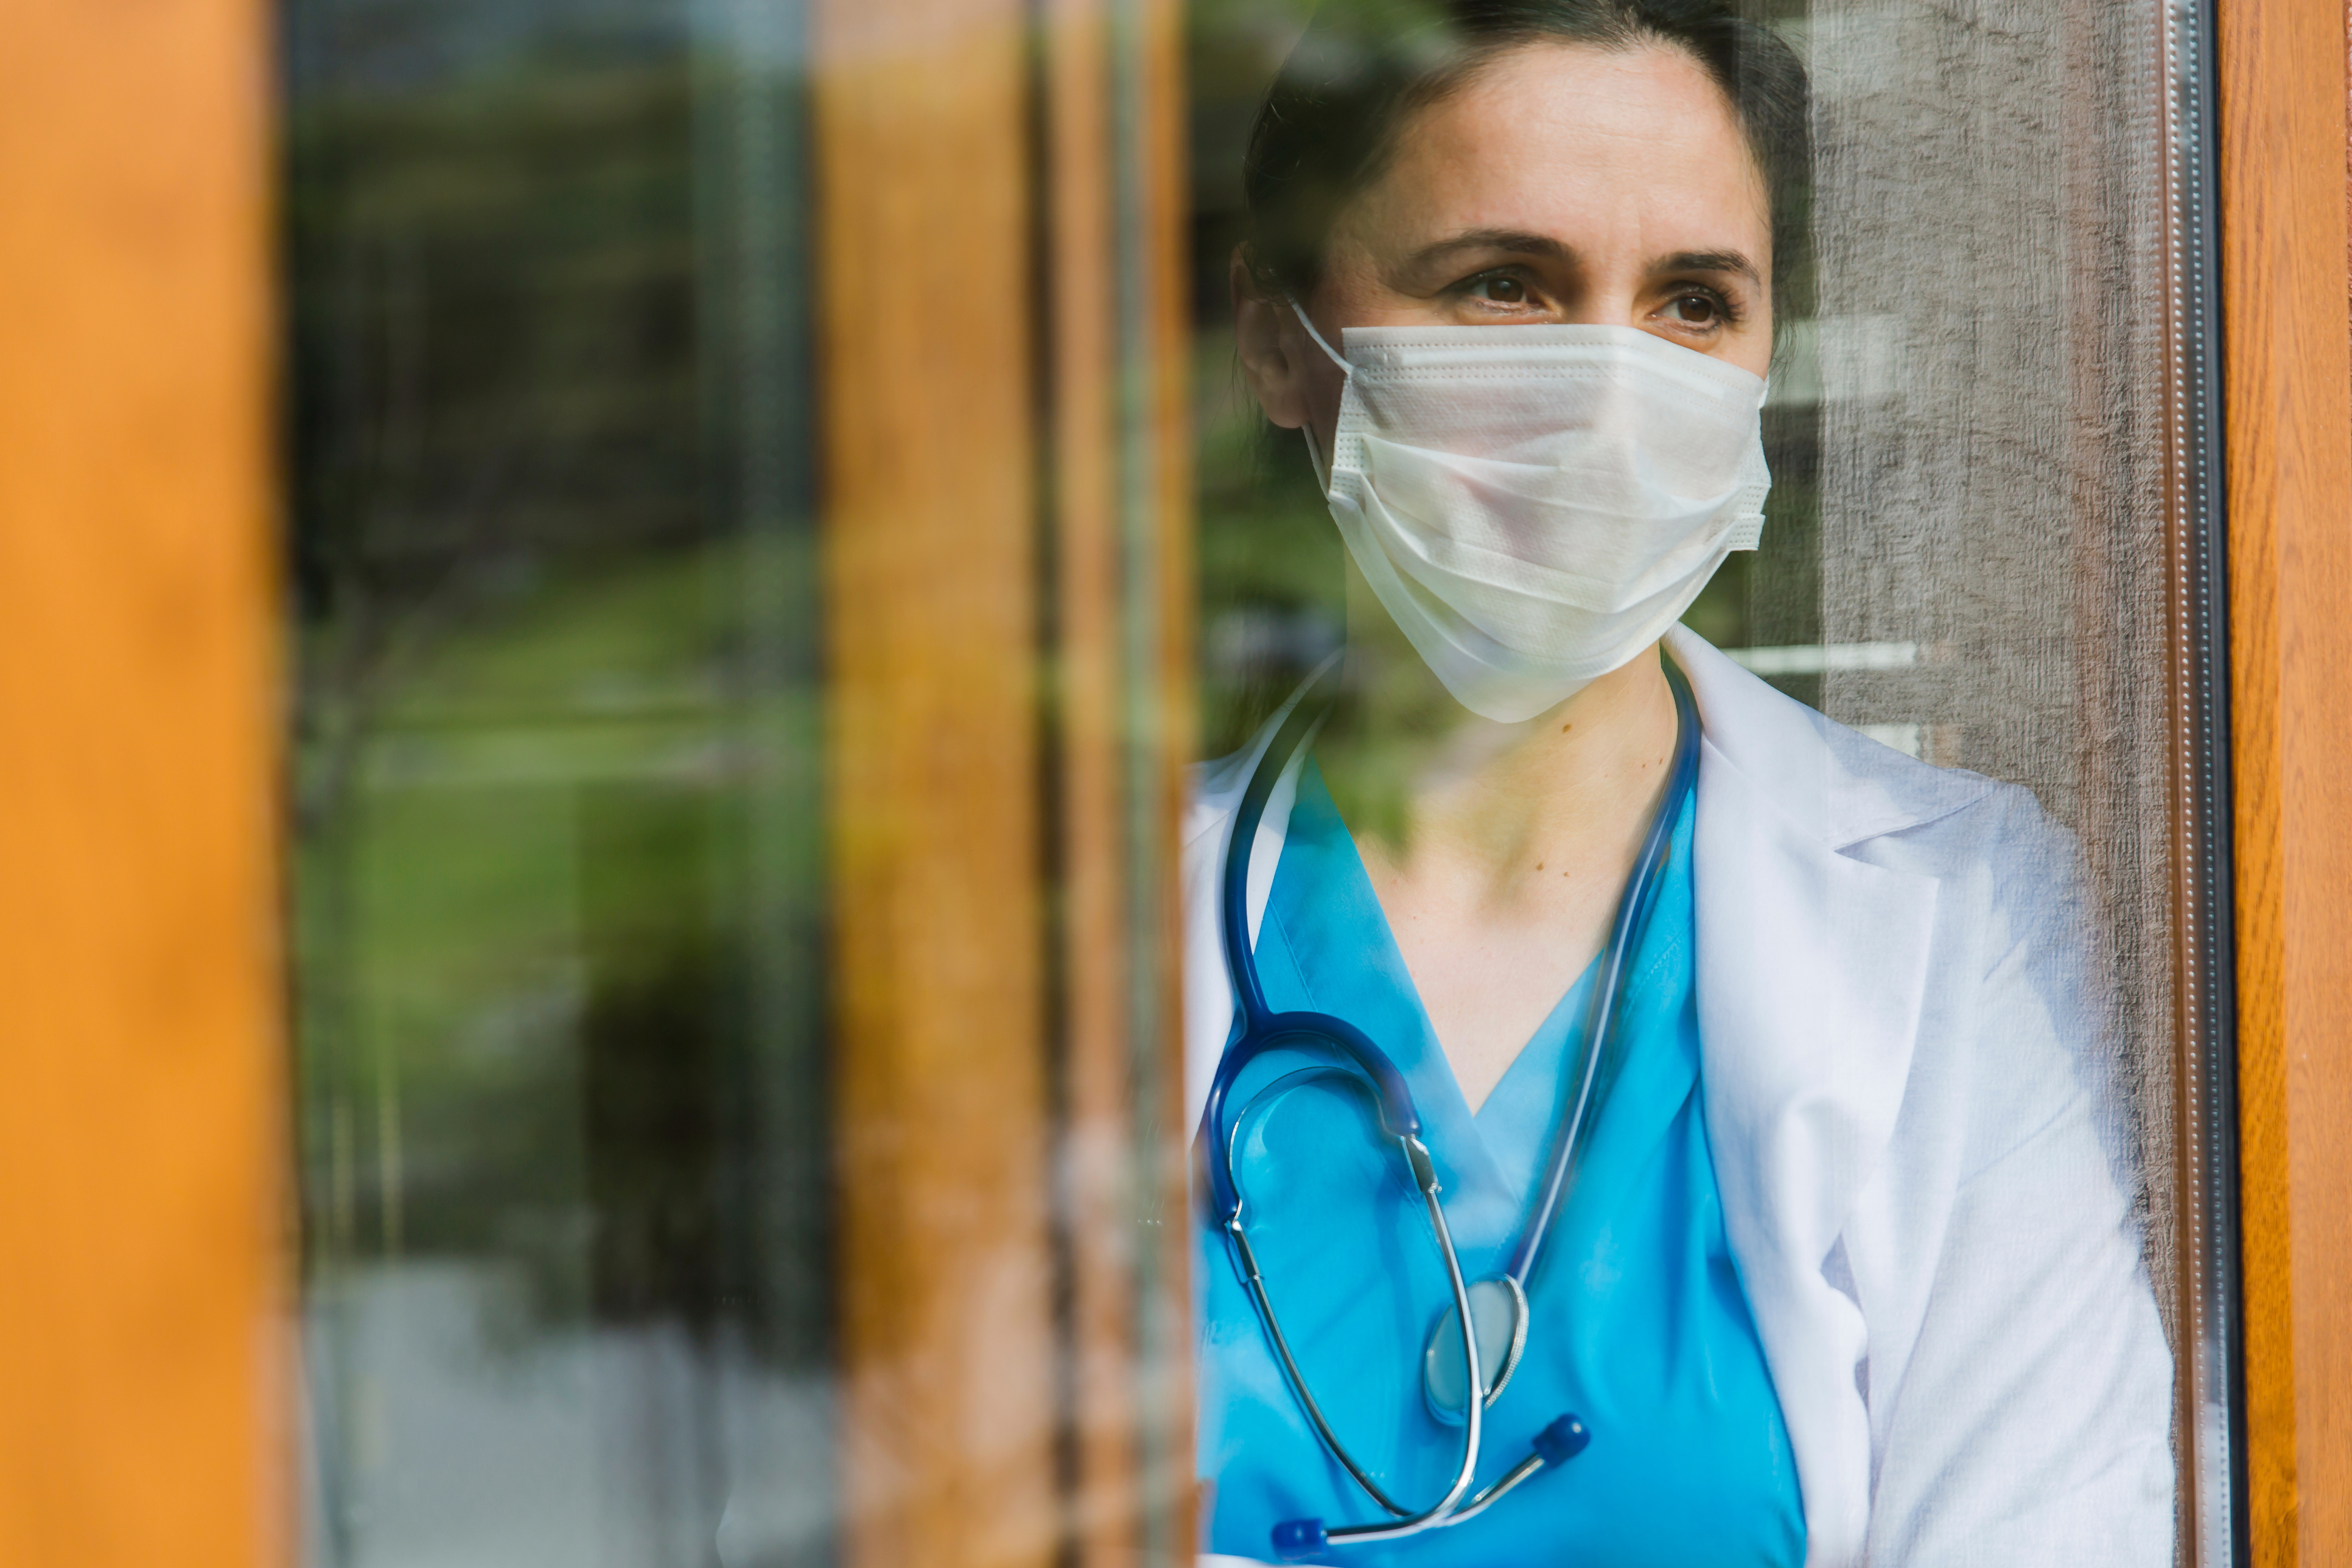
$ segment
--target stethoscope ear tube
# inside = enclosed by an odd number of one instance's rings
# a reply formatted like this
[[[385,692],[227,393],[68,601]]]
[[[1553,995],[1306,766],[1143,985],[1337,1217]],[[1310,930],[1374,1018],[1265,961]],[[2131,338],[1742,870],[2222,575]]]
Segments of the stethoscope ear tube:
[[[1256,835],[1274,788],[1322,717],[1307,700],[1337,661],[1327,662],[1297,697],[1253,771],[1233,821],[1221,888],[1223,945],[1237,1003],[1237,1028],[1213,1077],[1194,1148],[1197,1170],[1211,1222],[1225,1233],[1286,1380],[1327,1449],[1391,1519],[1389,1522],[1329,1528],[1318,1517],[1285,1521],[1272,1531],[1273,1552],[1282,1563],[1308,1561],[1337,1546],[1393,1539],[1465,1521],[1543,1469],[1564,1465],[1586,1448],[1591,1435],[1575,1413],[1563,1413],[1535,1436],[1529,1455],[1489,1485],[1465,1500],[1480,1458],[1483,1410],[1500,1384],[1488,1388],[1471,1300],[1440,1200],[1437,1176],[1405,1079],[1388,1057],[1355,1026],[1336,1016],[1308,1012],[1271,1013],[1248,938],[1248,868]],[[1349,1455],[1309,1390],[1282,1330],[1244,1230],[1224,1105],[1237,1076],[1257,1057],[1286,1044],[1339,1055],[1373,1100],[1383,1132],[1397,1141],[1425,1205],[1446,1268],[1471,1394],[1464,1402],[1465,1450],[1455,1477],[1444,1496],[1425,1510],[1408,1513]],[[1596,980],[1578,1086],[1559,1131],[1544,1180],[1505,1274],[1521,1302],[1590,1118],[1633,942],[1657,895],[1671,834],[1696,782],[1699,723],[1688,684],[1670,659],[1663,661],[1678,718],[1673,766],[1612,922],[1610,945]]]
[[[1547,1240],[1595,1105],[1595,1089],[1614,1039],[1616,1017],[1635,934],[1642,929],[1661,887],[1674,829],[1696,783],[1701,727],[1687,680],[1670,658],[1661,658],[1678,720],[1675,747],[1665,787],[1647,829],[1633,873],[1620,899],[1601,972],[1596,975],[1577,1088],[1558,1130],[1543,1179],[1505,1272],[1528,1286]]]
[[[1221,887],[1222,942],[1238,1009],[1238,1032],[1220,1058],[1203,1109],[1195,1149],[1214,1221],[1223,1226],[1238,1215],[1240,1204],[1226,1155],[1224,1106],[1234,1078],[1256,1057],[1287,1043],[1337,1047],[1362,1069],[1374,1091],[1382,1129],[1391,1138],[1417,1140],[1423,1128],[1406,1081],[1391,1059],[1355,1026],[1338,1017],[1314,1013],[1271,1014],[1249,940],[1248,869],[1258,829],[1276,783],[1323,717],[1324,706],[1314,699],[1339,662],[1336,655],[1319,668],[1297,697],[1251,774],[1231,826]]]
[[[1232,1086],[1243,1069],[1261,1055],[1286,1046],[1340,1055],[1352,1063],[1369,1087],[1382,1131],[1391,1138],[1419,1144],[1422,1125],[1402,1074],[1381,1049],[1347,1020],[1318,1013],[1299,1012],[1264,1016],[1255,1030],[1244,1021],[1244,1030],[1228,1047],[1211,1083],[1195,1143],[1196,1157],[1207,1191],[1211,1218],[1222,1226],[1239,1215],[1242,1198],[1232,1178],[1225,1109]]]
[[[1474,1397],[1466,1404],[1462,1458],[1447,1492],[1426,1509],[1383,1523],[1326,1529],[1319,1521],[1289,1521],[1297,1539],[1312,1531],[1328,1546],[1399,1539],[1451,1523],[1473,1481],[1482,1449],[1484,1397]],[[1459,1322],[1461,1345],[1468,1368],[1482,1368],[1469,1290],[1440,1200],[1440,1187],[1433,1162],[1418,1137],[1402,1140],[1440,1248]],[[1255,1293],[1296,1392],[1327,1445],[1371,1496],[1394,1514],[1401,1511],[1360,1470],[1332,1432],[1297,1372],[1261,1282]],[[1277,1554],[1282,1549],[1286,1527],[1278,1525],[1273,1534]]]
[[[1248,866],[1257,831],[1276,783],[1323,714],[1323,705],[1311,700],[1337,664],[1337,655],[1321,667],[1295,698],[1276,733],[1254,769],[1230,826],[1222,890],[1223,946],[1246,1037],[1261,1031],[1270,1015],[1251,949],[1247,903]]]
[[[1591,1442],[1590,1431],[1574,1413],[1565,1413],[1542,1428],[1531,1441],[1531,1452],[1504,1475],[1436,1522],[1436,1527],[1449,1527],[1468,1521],[1543,1469],[1560,1468],[1584,1451]],[[1310,1517],[1280,1521],[1273,1529],[1271,1544],[1278,1563],[1313,1562],[1333,1547],[1368,1539],[1367,1534],[1328,1531],[1321,1518]]]

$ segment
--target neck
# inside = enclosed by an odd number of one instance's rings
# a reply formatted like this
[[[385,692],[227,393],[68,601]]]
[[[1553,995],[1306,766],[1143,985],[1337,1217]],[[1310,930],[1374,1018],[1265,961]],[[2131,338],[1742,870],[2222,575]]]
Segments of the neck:
[[[1656,652],[1646,652],[1533,720],[1504,724],[1469,712],[1452,698],[1402,637],[1349,563],[1349,628],[1354,708],[1350,721],[1318,745],[1318,761],[1377,885],[1414,884],[1465,910],[1480,906],[1492,912],[1558,889],[1556,879],[1620,876],[1664,786],[1676,731],[1674,701]]]

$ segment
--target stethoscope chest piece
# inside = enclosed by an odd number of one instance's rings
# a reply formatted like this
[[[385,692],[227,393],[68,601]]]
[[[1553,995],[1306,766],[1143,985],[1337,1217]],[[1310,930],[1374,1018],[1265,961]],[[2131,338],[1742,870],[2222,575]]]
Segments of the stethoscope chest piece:
[[[1479,1350],[1485,1405],[1490,1406],[1502,1392],[1518,1365],[1527,1343],[1528,1311],[1525,1292],[1517,1280],[1507,1275],[1478,1279],[1467,1288],[1475,1342]],[[1470,1383],[1457,1310],[1449,1304],[1433,1325],[1425,1342],[1423,1359],[1424,1394],[1431,1415],[1449,1426],[1464,1425],[1469,1402]]]

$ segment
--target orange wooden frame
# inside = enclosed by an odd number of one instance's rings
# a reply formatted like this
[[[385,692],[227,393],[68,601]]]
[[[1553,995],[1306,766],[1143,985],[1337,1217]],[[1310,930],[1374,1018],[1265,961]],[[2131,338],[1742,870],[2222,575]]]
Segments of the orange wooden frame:
[[[280,1132],[272,803],[265,20],[256,0],[164,0],[131,12],[40,0],[17,9],[0,71],[0,1253],[13,1260],[0,1336],[0,1557],[81,1566],[268,1563],[285,1553],[272,1385]],[[2347,20],[2339,5],[2223,0],[2219,41],[2252,1531],[2261,1564],[2329,1563],[2352,1556],[2352,1300],[2338,1258],[2352,1210],[2352,341],[2347,341]],[[937,427],[904,393],[938,377],[940,337],[835,342],[835,587],[889,618],[838,633],[840,669],[890,731],[845,741],[841,786],[868,804],[840,866],[847,896],[880,922],[907,913],[890,878],[929,841],[994,844],[955,932],[1034,930],[1035,840],[966,831],[976,802],[1012,803],[1039,781],[1016,763],[986,797],[953,733],[1031,713],[1032,474],[988,466],[1030,446],[1026,278],[993,274],[1002,313],[971,309],[973,253],[956,250],[953,284],[964,338],[949,466],[909,468]],[[904,1090],[988,1008],[1033,1042],[1044,982],[1026,940],[992,972],[1006,995],[902,988],[893,966],[927,936],[903,923],[848,933],[845,1110]],[[1011,257],[1024,254],[1019,12],[1002,10],[935,81],[938,105],[986,103],[996,142],[959,138],[924,223],[961,211]],[[997,1180],[996,1214],[1042,1215],[1046,1176],[971,1153],[853,1215],[853,1242],[929,1240],[956,1179]],[[952,1345],[983,1394],[1009,1378],[1045,1399],[1044,1282],[1013,1268],[1012,1334]],[[880,98],[835,75],[829,111],[842,180],[881,143],[943,128],[890,121],[927,92],[911,76]],[[893,1513],[893,1537],[1031,1557],[1050,1500],[1016,1485],[992,1493],[992,1537]],[[1102,479],[1065,428],[1063,530],[1076,570],[1100,572]],[[939,617],[905,574],[925,531],[992,594],[957,599],[986,625]],[[936,646],[982,702],[897,708],[907,651]],[[1034,1262],[1042,1237],[975,1235],[913,1299],[943,1310],[1004,1244]],[[835,203],[824,214],[837,277],[882,253],[892,213],[856,228]],[[920,1322],[875,1310],[848,1346],[877,1373]],[[1000,1456],[1039,1488],[1051,1471],[1043,1415]],[[902,1384],[859,1392],[879,1429],[928,1418]],[[1102,109],[1066,53],[1050,74],[1065,111],[1097,124]],[[1117,973],[1075,975],[1079,1026],[1105,1029]],[[1088,795],[1108,735],[1074,734],[1072,793]],[[996,1071],[973,1089],[1037,1108],[1040,1081]],[[1097,866],[1073,885],[1088,921],[1112,896]],[[1105,635],[1083,595],[1062,611],[1081,643]],[[1112,1470],[1129,1444],[1117,1424],[1085,1438]],[[1098,672],[1077,669],[1074,703],[1099,718]],[[1092,374],[1083,336],[1068,335],[1070,384]],[[972,502],[993,495],[1002,528],[974,533]],[[971,395],[992,374],[1005,381],[1001,404]],[[977,1409],[934,1388],[948,1418]],[[888,1158],[852,1141],[850,1164]]]
[[[1050,1221],[1035,642],[1038,611],[1024,11],[1014,0],[915,5],[826,0],[814,9],[820,400],[825,411],[825,568],[833,899],[844,1538],[850,1564],[1046,1564],[1059,1545]]]
[[[2343,6],[2300,0],[2222,0],[2218,10],[2221,256],[2238,917],[2241,1117],[2250,1494],[2254,1561],[2267,1568],[2352,1561],[2352,1268],[2343,1240],[2352,1229],[2352,340],[2347,340],[2347,19]]]
[[[1150,1183],[1135,995],[1172,997],[1171,844],[1188,654],[1175,10],[1145,5],[1140,167],[1110,169],[1108,14],[1063,0],[1040,58],[1028,8],[1001,0],[824,1],[816,81],[834,773],[847,1542],[858,1562],[1132,1561],[1151,1509],[1145,1495],[1191,1473],[1183,1392],[1138,1380],[1181,1342],[1181,1227],[1139,1235],[1087,1160],[1125,1141],[1129,1183]],[[12,1265],[0,1316],[0,1560],[97,1568],[267,1568],[289,1552],[278,1347],[284,1260],[273,545],[268,10],[258,0],[156,0],[135,10],[30,0],[0,58],[0,1252]],[[1121,301],[1112,194],[1141,194],[1146,296]],[[1129,512],[1138,450],[1155,453],[1139,580]],[[1173,1016],[1161,1018],[1158,1103],[1176,1116]],[[1141,313],[1149,376],[1114,348],[1123,310]],[[1191,1555],[1181,1507],[1150,1544],[1171,1562]],[[1040,609],[1053,601],[1060,668],[1041,661]],[[1039,812],[1049,771],[1071,810],[1053,822]],[[1045,903],[1068,898],[1056,960]],[[1076,1151],[1055,1204],[1055,1138]],[[1136,664],[1158,705],[1135,712]],[[1045,304],[1039,267],[1070,286]]]
[[[275,680],[270,531],[268,17],[259,0],[159,0],[131,7],[32,0],[12,7],[0,64],[0,1561],[98,1568],[265,1568],[286,1553],[273,1326],[279,1305],[282,1106],[275,944]]]
[[[851,1563],[1000,1564],[1189,1560],[1189,1509],[1168,1501],[1191,1478],[1189,1387],[1164,1373],[1184,1348],[1181,1227],[1137,1222],[1183,1205],[1173,912],[1176,773],[1189,674],[1183,327],[1176,10],[1160,0],[1119,14],[1097,0],[819,0],[813,16],[819,396],[826,441],[823,502],[834,931],[844,1539]]]

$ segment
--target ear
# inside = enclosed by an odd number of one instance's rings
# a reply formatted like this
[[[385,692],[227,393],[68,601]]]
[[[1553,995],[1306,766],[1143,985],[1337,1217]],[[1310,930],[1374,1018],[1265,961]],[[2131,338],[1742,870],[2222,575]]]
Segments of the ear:
[[[1248,266],[1245,247],[1236,247],[1231,261],[1229,281],[1234,310],[1237,355],[1248,384],[1269,421],[1280,428],[1298,428],[1310,418],[1308,353],[1320,354],[1307,340],[1286,300],[1270,296]]]

